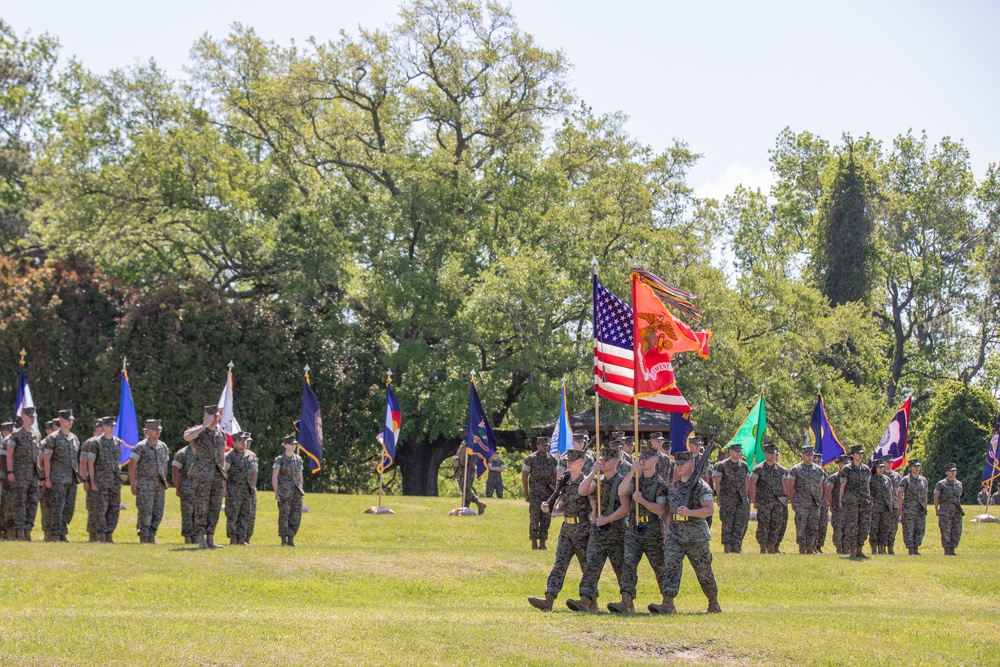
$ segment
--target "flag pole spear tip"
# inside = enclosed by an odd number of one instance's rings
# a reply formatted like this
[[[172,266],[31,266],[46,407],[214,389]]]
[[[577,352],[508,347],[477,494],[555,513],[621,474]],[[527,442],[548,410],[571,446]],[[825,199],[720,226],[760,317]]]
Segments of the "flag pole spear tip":
[[[233,361],[231,360],[228,365],[228,369],[231,374],[232,368],[233,370],[234,365]]]
[[[26,351],[23,347],[20,352],[20,365],[24,365],[25,363]]]

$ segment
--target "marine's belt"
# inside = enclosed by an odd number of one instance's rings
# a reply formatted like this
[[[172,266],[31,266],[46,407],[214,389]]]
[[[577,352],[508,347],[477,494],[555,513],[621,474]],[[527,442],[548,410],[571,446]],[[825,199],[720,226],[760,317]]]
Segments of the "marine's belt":
[[[589,523],[589,516],[572,517],[566,516],[564,519],[564,523],[574,525],[582,523]]]

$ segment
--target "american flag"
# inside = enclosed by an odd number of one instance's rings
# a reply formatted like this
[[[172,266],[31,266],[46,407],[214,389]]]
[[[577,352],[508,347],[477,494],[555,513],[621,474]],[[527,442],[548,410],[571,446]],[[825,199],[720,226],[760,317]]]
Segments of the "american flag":
[[[632,308],[602,285],[595,274],[593,278],[594,357],[594,371],[595,389],[598,395],[613,401],[629,404],[633,403],[634,373],[632,318]],[[640,407],[669,412],[688,412],[692,409],[679,390],[675,387],[654,397],[640,398],[638,403]]]

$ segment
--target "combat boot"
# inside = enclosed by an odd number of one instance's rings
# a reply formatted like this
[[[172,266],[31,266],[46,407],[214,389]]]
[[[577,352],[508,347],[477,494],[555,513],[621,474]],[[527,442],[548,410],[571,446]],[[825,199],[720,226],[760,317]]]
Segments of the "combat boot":
[[[156,532],[154,531],[150,533],[149,538],[149,543],[155,545],[159,544],[157,540],[156,539]]]
[[[594,599],[588,596],[581,596],[579,600],[567,599],[567,607],[574,611],[583,612],[588,612],[593,610],[592,608],[594,601]]]
[[[540,550],[547,550],[546,541],[545,539],[539,539],[539,543],[538,548]]]
[[[799,546],[798,544],[799,554],[803,555],[807,553],[805,545],[800,544]]]
[[[32,541],[31,534],[31,529],[27,529],[23,531],[23,541],[30,542]]]
[[[237,545],[241,544],[239,539],[235,537],[231,537],[229,541],[230,545]]]
[[[104,543],[105,541],[105,534],[103,533],[95,533],[95,542],[100,543]]]
[[[742,547],[741,543],[735,543],[732,545],[733,553],[742,554]]]
[[[623,614],[624,613],[635,613],[633,595],[628,593],[622,593],[622,601],[615,603],[608,603],[607,607],[610,612]]]
[[[486,504],[480,501],[477,501],[478,515],[483,515],[486,509]]]
[[[68,536],[66,535],[59,535],[57,539],[58,542],[68,542]]]
[[[44,542],[50,542],[57,541],[57,539],[53,536],[51,532],[45,530],[44,535]]]
[[[670,614],[676,614],[677,612],[673,597],[664,596],[661,604],[649,604],[647,607],[651,614],[661,614],[665,615]]]
[[[91,532],[89,534],[88,532],[89,538],[88,542],[94,543],[98,541],[97,538],[97,533]]]
[[[206,541],[209,548],[216,549],[221,549],[225,546],[216,544],[214,540],[214,534],[206,535]]]
[[[538,543],[537,539],[532,538],[534,539],[531,539],[531,546],[532,550],[538,550]]]
[[[207,542],[206,535],[203,533],[198,535],[198,549],[209,549],[210,547]]]
[[[528,599],[529,604],[534,607],[543,611],[552,611],[554,601],[557,596],[553,593],[546,592],[544,598],[530,597]]]
[[[104,533],[104,542],[114,544],[113,533],[108,532],[110,533]]]
[[[598,613],[596,612],[600,612],[600,606],[597,597],[592,598],[588,611]]]
[[[766,554],[770,553],[769,549],[767,545],[761,544],[760,547],[760,553],[762,554]]]
[[[917,556],[921,555],[919,552],[918,547],[914,547],[913,550],[913,554],[911,555],[915,555]]]
[[[287,536],[281,536],[281,546],[287,546]]]
[[[721,607],[718,601],[717,597],[710,597],[708,601],[708,605],[706,613],[721,613],[722,611]]]
[[[292,536],[288,536],[287,541],[287,546],[291,547],[295,547],[294,537]]]
[[[886,555],[895,555],[893,545],[888,545],[886,548]]]

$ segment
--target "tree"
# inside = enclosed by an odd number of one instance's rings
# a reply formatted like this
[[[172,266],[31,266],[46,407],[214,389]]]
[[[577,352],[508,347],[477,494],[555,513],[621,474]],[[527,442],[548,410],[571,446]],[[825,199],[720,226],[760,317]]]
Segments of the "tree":
[[[948,463],[956,463],[958,470],[958,479],[963,482],[963,503],[973,503],[980,488],[980,481],[986,453],[1000,407],[995,399],[987,392],[974,386],[955,382],[950,382],[941,386],[931,402],[930,410],[924,422],[919,425],[919,436],[925,450],[924,473],[931,484],[944,477],[944,466]]]

